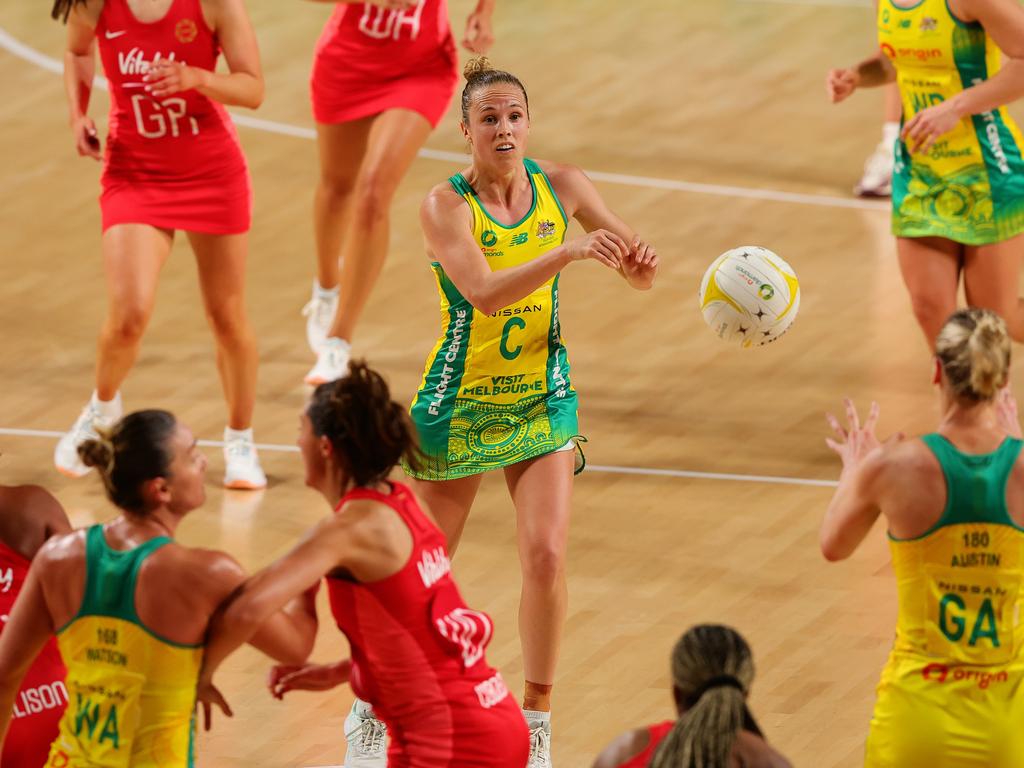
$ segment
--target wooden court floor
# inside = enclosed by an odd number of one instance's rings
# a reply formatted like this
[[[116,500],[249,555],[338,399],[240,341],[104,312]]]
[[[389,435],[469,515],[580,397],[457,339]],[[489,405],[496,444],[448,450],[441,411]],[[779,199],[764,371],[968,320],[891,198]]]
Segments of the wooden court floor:
[[[840,108],[827,105],[822,84],[827,67],[856,61],[872,48],[872,13],[859,0],[648,0],[644,2],[499,0],[494,63],[518,73],[531,90],[532,154],[630,178],[597,182],[610,204],[659,249],[663,267],[655,291],[635,294],[594,264],[573,265],[562,277],[563,322],[593,468],[577,480],[570,560],[570,611],[555,698],[554,757],[559,768],[585,768],[606,742],[623,730],[670,716],[668,653],[677,636],[694,622],[729,622],[749,638],[759,667],[751,701],[770,739],[800,767],[845,768],[859,765],[878,676],[893,634],[896,601],[888,554],[880,529],[849,562],[829,566],[817,553],[817,528],[831,488],[806,482],[834,480],[839,464],[824,446],[824,413],[847,395],[882,405],[882,431],[926,431],[937,417],[928,359],[900,283],[884,205],[850,203],[849,192],[879,134],[881,94],[864,94]],[[67,481],[51,467],[52,431],[67,429],[90,392],[95,336],[105,307],[99,257],[98,166],[73,155],[59,77],[44,68],[62,55],[62,32],[39,2],[0,6],[0,382],[0,483],[40,483],[54,491],[79,525],[112,516],[95,478]],[[240,128],[253,173],[257,200],[249,276],[249,301],[262,352],[257,440],[282,447],[261,454],[272,487],[261,495],[221,491],[219,450],[211,448],[209,502],[180,529],[183,542],[223,548],[254,569],[284,552],[327,508],[303,483],[293,444],[309,359],[300,316],[312,274],[311,202],[316,149],[308,137]],[[267,661],[245,650],[228,662],[221,680],[237,716],[199,739],[200,766],[333,766],[343,759],[341,725],[351,699],[347,688],[273,701],[263,688]],[[420,158],[394,202],[391,257],[354,347],[385,371],[400,399],[410,398],[437,330],[436,294],[418,233],[416,208],[428,188],[460,168],[452,159]],[[221,400],[189,251],[180,241],[162,279],[157,307],[138,366],[123,389],[127,407],[170,407],[203,438],[216,439],[223,425]],[[754,243],[774,249],[793,264],[803,284],[801,315],[788,336],[768,349],[744,351],[723,345],[705,329],[695,302],[700,274],[715,255],[732,246]],[[468,602],[494,615],[498,628],[489,657],[517,687],[522,673],[515,620],[519,583],[510,504],[500,477],[486,480],[454,567]],[[306,86],[313,45],[329,9],[305,3],[250,0],[267,77],[267,98],[257,117],[300,129],[311,127]],[[443,153],[463,150],[453,108],[427,146]],[[315,659],[330,660],[347,651],[325,610]],[[470,0],[451,0],[453,20],[460,28]],[[107,98],[98,92],[92,115],[104,118]],[[750,476],[796,478],[795,483],[766,482]],[[704,473],[658,475],[649,469]]]

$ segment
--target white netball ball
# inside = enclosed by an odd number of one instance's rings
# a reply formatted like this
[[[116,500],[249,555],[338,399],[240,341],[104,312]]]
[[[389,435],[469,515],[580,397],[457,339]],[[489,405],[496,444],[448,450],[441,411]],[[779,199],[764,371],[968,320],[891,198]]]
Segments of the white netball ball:
[[[769,344],[784,334],[792,324],[799,310],[800,290],[796,274],[787,262],[770,250],[756,246],[744,246],[729,250],[714,260],[703,276],[699,294],[701,310],[706,322],[719,338],[731,342],[737,342],[744,348]]]

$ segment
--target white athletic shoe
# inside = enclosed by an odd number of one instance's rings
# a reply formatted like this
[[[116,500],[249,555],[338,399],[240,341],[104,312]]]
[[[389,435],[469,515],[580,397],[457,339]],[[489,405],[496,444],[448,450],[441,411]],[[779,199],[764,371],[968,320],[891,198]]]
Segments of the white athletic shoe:
[[[267,484],[267,479],[260,465],[258,456],[250,430],[248,434],[236,432],[225,427],[224,436],[224,446],[225,472],[223,484],[226,488],[234,489],[257,490],[265,488]]]
[[[552,768],[551,753],[551,730],[550,719],[541,719],[533,718],[528,715],[526,717],[530,735],[530,748],[527,768]]]
[[[357,699],[354,703],[350,714],[346,717],[344,725],[347,747],[344,768],[387,768],[387,729],[385,724],[373,716],[372,708],[368,704]]]
[[[894,147],[884,140],[876,146],[874,151],[866,160],[862,177],[853,190],[858,197],[887,197],[891,196],[894,161]]]
[[[77,449],[85,440],[97,438],[96,428],[107,428],[114,424],[121,416],[121,404],[118,396],[115,414],[104,417],[96,403],[92,400],[83,408],[78,418],[70,430],[61,437],[54,451],[54,463],[58,471],[70,477],[80,478],[92,470],[79,459]]]
[[[331,336],[325,340],[318,353],[317,362],[304,378],[305,383],[314,386],[330,381],[334,381],[347,375],[350,356],[350,346],[348,342]]]
[[[339,290],[337,287],[331,291],[326,291],[320,288],[318,283],[314,280],[312,297],[302,310],[302,315],[306,317],[306,327],[307,341],[313,353],[318,353],[325,340],[336,313],[338,305]]]

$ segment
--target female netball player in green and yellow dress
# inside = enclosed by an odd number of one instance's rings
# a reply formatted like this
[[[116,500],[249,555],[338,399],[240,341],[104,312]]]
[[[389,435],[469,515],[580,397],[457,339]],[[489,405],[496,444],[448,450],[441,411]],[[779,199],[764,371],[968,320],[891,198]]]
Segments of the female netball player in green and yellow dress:
[[[878,11],[880,53],[853,68],[830,71],[827,86],[832,101],[842,101],[860,87],[871,87],[895,80],[900,88],[905,123],[897,147],[892,189],[893,230],[897,240],[900,264],[916,316],[930,344],[955,307],[961,270],[968,304],[993,309],[1006,320],[1012,337],[1024,342],[1024,308],[1018,295],[1018,278],[1024,251],[1024,140],[1004,106],[1024,95],[1024,8],[1015,0],[881,0]]]
[[[880,516],[885,518],[899,603],[895,640],[880,680],[866,748],[865,768],[1019,768],[1024,762],[1024,623],[1020,620],[1024,594],[1024,457],[1016,405],[1007,387],[1011,344],[1004,322],[991,311],[973,308],[957,311],[937,336],[934,380],[940,390],[942,418],[934,432],[913,440],[891,440],[880,446],[874,428],[879,415],[876,404],[862,426],[852,403],[847,401],[847,426],[828,417],[836,436],[828,443],[842,458],[842,475],[821,527],[821,547],[828,560],[844,559],[854,552]]]
[[[484,471],[502,468],[515,506],[523,583],[519,618],[526,682],[523,705],[531,731],[531,766],[549,766],[550,698],[566,605],[565,558],[576,441],[579,437],[577,405],[559,322],[559,271],[574,261],[590,258],[618,271],[634,289],[651,288],[657,271],[657,253],[607,208],[594,186],[578,168],[525,158],[530,113],[525,88],[512,74],[491,69],[485,59],[469,63],[462,98],[462,129],[472,149],[472,166],[433,189],[422,206],[421,219],[441,299],[442,334],[428,359],[422,384],[411,408],[426,459],[422,471],[406,470],[418,480],[417,489],[447,535],[450,552],[456,548]],[[569,218],[575,218],[589,234],[564,243]]]

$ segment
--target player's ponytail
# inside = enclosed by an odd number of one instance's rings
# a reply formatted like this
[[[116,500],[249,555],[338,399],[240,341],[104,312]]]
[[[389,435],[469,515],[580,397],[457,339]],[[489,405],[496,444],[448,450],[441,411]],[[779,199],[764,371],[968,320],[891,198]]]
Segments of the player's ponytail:
[[[972,402],[990,401],[1007,384],[1010,364],[1011,342],[1005,323],[995,312],[986,309],[970,308],[955,312],[944,325],[936,341],[936,352],[951,390],[957,397]]]
[[[733,629],[719,625],[698,625],[687,631],[675,646],[672,657],[672,674],[677,699],[685,708],[669,734],[660,745],[650,763],[648,768],[723,768],[729,765],[732,749],[739,731],[743,728],[760,733],[746,706],[746,697],[755,673],[751,651],[744,639]]]
[[[495,69],[487,57],[481,56],[470,59],[463,68],[463,75],[466,81],[461,98],[461,108],[463,123],[468,124],[469,120],[469,111],[473,95],[479,90],[494,84],[507,84],[515,86],[522,92],[527,113],[529,113],[528,95],[522,82],[514,75],[506,71]]]
[[[169,444],[178,423],[170,412],[160,410],[145,410],[128,414],[110,428],[97,430],[98,437],[85,440],[78,448],[78,454],[85,465],[96,469],[101,478],[110,501],[124,511],[135,514],[145,514],[147,510],[141,486],[147,481],[159,477],[168,477],[173,456]]]
[[[362,361],[352,361],[344,378],[319,385],[314,392],[307,410],[314,434],[326,437],[330,440],[343,471],[356,486],[370,486],[384,480],[402,458],[413,470],[420,469],[421,457],[416,432],[405,407],[394,401],[383,377]]]
[[[89,0],[54,0],[51,12],[51,19],[60,20],[66,23],[71,12],[75,5],[85,5]]]

